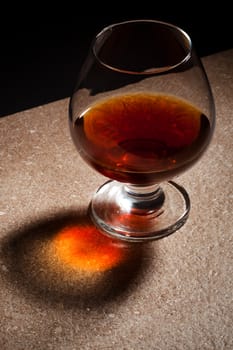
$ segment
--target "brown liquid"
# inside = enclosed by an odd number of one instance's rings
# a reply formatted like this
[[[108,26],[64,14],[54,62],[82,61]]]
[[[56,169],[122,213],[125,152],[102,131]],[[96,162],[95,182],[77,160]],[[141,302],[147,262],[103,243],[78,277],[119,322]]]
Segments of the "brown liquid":
[[[148,184],[163,181],[169,179],[183,171],[197,160],[205,149],[209,139],[210,131],[210,124],[208,118],[192,105],[173,96],[159,95],[152,95],[144,93],[116,96],[93,105],[70,126],[73,140],[80,154],[91,166],[104,175],[115,180],[137,184]]]

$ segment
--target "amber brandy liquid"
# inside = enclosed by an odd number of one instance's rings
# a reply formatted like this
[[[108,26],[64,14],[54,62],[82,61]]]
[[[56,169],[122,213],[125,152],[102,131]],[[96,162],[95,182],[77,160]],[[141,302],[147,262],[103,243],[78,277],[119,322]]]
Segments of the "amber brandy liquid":
[[[81,156],[93,167],[99,172],[108,177],[119,181],[137,184],[150,184],[170,179],[182,172],[199,158],[205,149],[210,137],[210,124],[208,118],[199,110],[188,102],[169,95],[155,95],[144,93],[136,93],[116,96],[100,101],[85,111],[74,123],[70,125],[72,138]]]

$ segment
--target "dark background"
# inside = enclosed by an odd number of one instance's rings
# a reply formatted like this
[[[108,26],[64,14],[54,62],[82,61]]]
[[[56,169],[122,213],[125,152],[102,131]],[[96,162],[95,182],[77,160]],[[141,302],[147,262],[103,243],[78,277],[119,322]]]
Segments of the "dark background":
[[[213,3],[205,13],[199,4],[189,3],[180,7],[176,4],[172,9],[168,2],[163,5],[154,4],[153,8],[143,9],[123,11],[121,15],[114,15],[116,3],[108,3],[112,7],[111,14],[97,15],[102,12],[99,7],[94,8],[90,2],[89,6],[94,15],[79,9],[78,3],[73,7],[48,10],[35,4],[35,8],[15,9],[13,13],[9,9],[1,12],[0,45],[0,117],[70,96],[80,67],[85,57],[91,41],[96,33],[105,26],[115,22],[132,19],[146,18],[167,21],[183,28],[191,37],[197,52],[201,57],[231,48],[233,44],[231,29],[230,8],[222,7],[219,3],[217,8],[213,8]],[[105,11],[110,12],[106,6]]]

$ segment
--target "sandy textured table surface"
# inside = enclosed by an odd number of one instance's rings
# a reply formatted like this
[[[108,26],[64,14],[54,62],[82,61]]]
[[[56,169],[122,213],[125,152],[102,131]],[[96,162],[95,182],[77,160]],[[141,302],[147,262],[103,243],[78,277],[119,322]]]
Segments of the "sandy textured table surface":
[[[145,245],[118,243],[104,237],[93,227],[86,214],[87,205],[93,193],[106,179],[96,173],[79,158],[69,135],[67,111],[68,99],[62,100],[5,117],[0,120],[0,175],[0,331],[0,350],[103,350],[107,349],[122,350],[233,350],[233,181],[233,49],[203,59],[215,97],[217,116],[216,130],[211,145],[199,163],[176,180],[188,190],[192,204],[190,216],[186,224],[178,231],[169,237]]]

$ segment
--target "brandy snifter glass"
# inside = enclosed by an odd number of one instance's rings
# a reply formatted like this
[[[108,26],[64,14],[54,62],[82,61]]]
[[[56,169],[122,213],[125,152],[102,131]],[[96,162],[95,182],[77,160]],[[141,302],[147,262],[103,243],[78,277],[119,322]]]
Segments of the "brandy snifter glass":
[[[104,233],[110,236],[128,241],[142,242],[158,239],[173,233],[186,223],[190,210],[190,199],[185,189],[173,179],[191,168],[203,155],[211,141],[215,123],[215,109],[213,97],[205,69],[193,46],[190,36],[178,26],[160,21],[139,19],[112,24],[106,27],[95,36],[77,79],[77,83],[69,102],[69,125],[72,139],[81,158],[94,169],[108,179],[103,184],[93,195],[89,208],[89,213],[95,225]],[[195,168],[192,173],[195,179]]]

